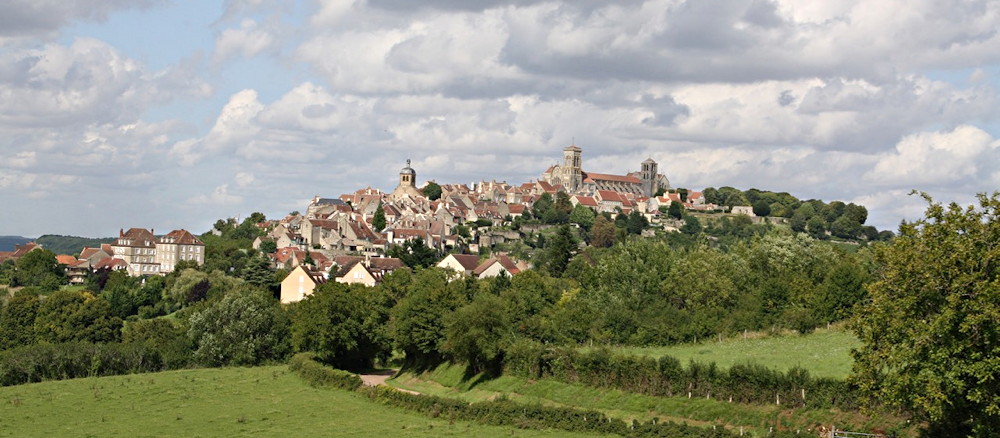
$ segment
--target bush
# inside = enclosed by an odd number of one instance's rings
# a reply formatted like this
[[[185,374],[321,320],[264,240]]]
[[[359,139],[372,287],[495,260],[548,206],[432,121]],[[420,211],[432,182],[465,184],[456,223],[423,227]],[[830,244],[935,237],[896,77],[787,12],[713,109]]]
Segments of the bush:
[[[55,344],[39,344],[21,347],[0,353],[0,385],[6,386],[37,382],[45,380],[58,380],[84,377],[105,376],[160,371],[164,369],[164,364],[158,352],[140,344],[123,344],[119,343],[95,344],[80,342]]]
[[[289,362],[289,368],[312,386],[317,387],[327,387],[343,389],[352,391],[358,389],[363,383],[361,379],[355,374],[325,366],[316,361],[316,356],[312,353],[298,353],[291,358]]]

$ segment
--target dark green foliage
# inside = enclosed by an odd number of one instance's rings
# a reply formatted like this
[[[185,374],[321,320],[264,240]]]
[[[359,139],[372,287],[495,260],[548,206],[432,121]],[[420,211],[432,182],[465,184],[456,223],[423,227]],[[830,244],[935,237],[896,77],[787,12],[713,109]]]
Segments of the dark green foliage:
[[[277,249],[276,242],[272,240],[265,240],[260,243],[258,250],[263,254],[271,254],[275,253]]]
[[[558,429],[579,433],[597,433],[633,437],[704,437],[713,438],[732,437],[737,435],[722,428],[708,429],[665,421],[641,422],[634,420],[630,423],[609,417],[600,412],[566,407],[520,404],[505,398],[469,404],[461,400],[407,393],[385,387],[362,387],[361,392],[373,400],[388,405],[416,411],[432,417],[443,417],[458,420],[474,421],[484,424],[536,429]]]
[[[761,199],[753,203],[752,207],[754,215],[761,217],[765,217],[771,215],[771,205],[765,199]]]
[[[681,226],[680,230],[683,234],[690,235],[694,235],[700,233],[703,229],[701,224],[697,217],[689,215],[684,218],[684,225]]]
[[[196,346],[194,357],[197,362],[210,366],[229,365],[254,365],[276,360],[282,360],[289,352],[289,318],[277,302],[266,292],[250,289],[230,291],[225,297],[191,316],[188,334]]]
[[[34,324],[40,304],[39,296],[33,294],[19,293],[7,300],[0,312],[0,350],[4,350],[32,344],[35,340]]]
[[[58,380],[85,377],[105,376],[160,371],[165,368],[161,358],[157,352],[141,344],[121,344],[117,343],[97,344],[78,342],[53,344],[37,344],[0,352],[0,386],[7,386],[51,380]]]
[[[99,298],[94,298],[91,294],[72,291],[59,291],[45,298],[41,303],[34,324],[37,342],[58,343],[77,341],[96,342],[114,342],[120,340],[122,319],[114,315],[109,301]]]
[[[181,324],[162,318],[150,319],[126,322],[123,331],[122,342],[129,344],[141,344],[149,350],[157,352],[162,359],[164,366],[168,369],[177,369],[187,367],[191,362],[194,346],[187,334],[187,328]]]
[[[571,229],[568,225],[562,225],[558,230],[555,236],[548,241],[539,264],[544,269],[553,276],[557,277],[562,275],[577,245]]]
[[[278,286],[275,281],[274,272],[271,268],[269,259],[262,254],[250,258],[244,267],[241,277],[248,284],[264,290],[275,290]]]
[[[523,344],[508,353],[504,363],[504,372],[532,379],[550,378],[565,382],[650,395],[671,397],[691,394],[699,396],[744,403],[773,404],[778,398],[783,405],[794,407],[833,408],[851,410],[859,408],[859,394],[856,388],[841,380],[811,377],[805,369],[795,368],[783,373],[757,364],[738,364],[721,371],[714,363],[706,364],[692,362],[685,367],[675,358],[668,356],[657,358],[616,355],[604,349],[595,349],[584,353],[574,348],[553,348],[538,344]]]
[[[628,216],[626,223],[626,229],[629,234],[639,235],[645,227],[648,226],[648,221],[644,215],[637,210],[632,210]]]
[[[504,301],[499,297],[490,293],[478,293],[472,302],[455,310],[446,320],[446,341],[443,347],[444,351],[453,357],[468,364],[473,373],[486,372],[492,375],[499,375],[506,343],[510,342],[511,325]]]
[[[105,243],[112,243],[116,241],[114,237],[102,238],[90,238],[74,236],[54,235],[42,235],[33,241],[56,254],[61,254],[78,255],[83,247],[98,248]]]
[[[316,356],[312,353],[296,353],[289,361],[289,369],[305,380],[313,387],[328,388],[334,388],[352,391],[357,389],[362,386],[363,382],[360,377],[352,373],[328,367],[316,361]]]
[[[440,257],[440,253],[436,250],[426,245],[423,239],[418,237],[416,239],[408,241],[401,245],[394,245],[388,249],[388,256],[401,259],[404,264],[412,268],[424,268],[432,266]]]
[[[388,339],[373,331],[378,327],[384,326],[387,319],[387,309],[383,308],[382,314],[371,315],[372,311],[379,311],[378,306],[370,305],[364,298],[370,291],[362,286],[349,286],[343,283],[327,282],[320,286],[304,300],[296,303],[292,309],[293,318],[291,329],[292,347],[298,352],[314,352],[320,361],[335,367],[356,370],[363,370],[372,367],[375,357],[385,357],[390,349]],[[366,325],[366,320],[373,316],[376,320]]]
[[[947,206],[935,203],[925,194],[928,205],[924,219],[900,225],[900,235],[889,244],[876,246],[875,256],[878,266],[876,281],[868,285],[869,296],[857,311],[853,327],[864,345],[855,352],[854,379],[869,397],[911,410],[919,419],[929,421],[928,436],[995,436],[1000,427],[1000,329],[997,323],[1000,319],[1000,192],[978,195],[978,205],[963,206],[953,203]]]
[[[55,254],[47,249],[36,249],[28,252],[16,262],[15,269],[10,284],[14,286],[37,286],[46,291],[53,291],[58,289],[60,285],[65,283],[64,268],[57,264]]]
[[[475,288],[475,280],[463,281],[447,281],[450,274],[439,269],[425,269],[417,272],[412,281],[407,295],[399,300],[398,304],[392,308],[389,331],[395,347],[405,353],[408,366],[422,367],[437,364],[443,359],[443,348],[446,335],[446,316],[468,302]]]
[[[442,189],[438,184],[433,181],[428,181],[425,185],[422,190],[423,195],[432,201],[440,199],[442,195]]]
[[[671,202],[668,207],[667,212],[668,216],[678,220],[683,218],[684,214],[684,209],[682,204],[678,202]]]
[[[383,204],[379,202],[372,219],[372,228],[377,232],[381,232],[385,228],[386,224],[386,218],[384,209]],[[438,187],[438,196],[440,196],[440,187]]]

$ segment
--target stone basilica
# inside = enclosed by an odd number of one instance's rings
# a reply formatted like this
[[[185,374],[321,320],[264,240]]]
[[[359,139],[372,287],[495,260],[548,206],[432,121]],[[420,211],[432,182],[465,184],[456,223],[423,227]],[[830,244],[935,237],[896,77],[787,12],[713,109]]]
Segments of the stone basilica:
[[[553,165],[541,175],[540,180],[556,186],[561,186],[567,193],[593,196],[599,189],[621,193],[631,193],[639,196],[650,197],[661,189],[670,189],[669,181],[665,175],[658,173],[658,164],[651,159],[647,159],[641,163],[641,170],[624,175],[601,174],[584,171],[582,167],[582,148],[572,145],[563,149],[563,165]]]

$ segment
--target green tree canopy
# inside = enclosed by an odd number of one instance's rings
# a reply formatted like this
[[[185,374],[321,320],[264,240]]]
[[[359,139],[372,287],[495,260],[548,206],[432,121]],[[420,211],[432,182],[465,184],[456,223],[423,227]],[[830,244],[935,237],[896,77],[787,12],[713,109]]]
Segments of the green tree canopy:
[[[954,203],[944,206],[924,195],[929,204],[923,219],[900,226],[900,234],[889,244],[876,246],[875,257],[879,268],[878,279],[867,288],[870,296],[857,314],[853,327],[863,344],[855,353],[854,381],[872,398],[907,408],[929,423],[929,436],[994,436],[1000,428],[1000,330],[1000,251],[1000,191],[991,195],[979,194],[977,206],[963,207]]]
[[[17,260],[13,277],[12,285],[17,286],[38,286],[47,291],[55,291],[64,281],[64,271],[57,263],[55,254],[48,250],[44,249],[35,249],[27,253]]]
[[[289,318],[276,300],[268,293],[254,289],[238,289],[230,292],[223,298],[212,305],[191,316],[188,334],[197,347],[194,356],[199,363],[212,366],[227,365],[255,365],[271,360],[280,360],[289,353]]]
[[[379,202],[373,217],[372,222],[372,228],[377,232],[381,232],[385,228],[386,224],[386,218],[382,202]]]
[[[442,195],[442,190],[440,186],[433,181],[428,181],[422,190],[423,195],[430,200],[438,200]]]

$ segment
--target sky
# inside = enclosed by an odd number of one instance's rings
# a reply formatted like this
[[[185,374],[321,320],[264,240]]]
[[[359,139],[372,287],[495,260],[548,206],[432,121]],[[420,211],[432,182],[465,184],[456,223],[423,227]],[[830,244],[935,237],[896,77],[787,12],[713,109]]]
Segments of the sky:
[[[571,143],[583,148],[583,169],[603,173],[635,172],[643,159],[654,158],[675,188],[735,187],[788,192],[802,199],[842,200],[867,206],[870,224],[885,230],[922,216],[927,203],[910,191],[925,191],[937,201],[972,204],[976,194],[1000,189],[1000,2],[907,0],[530,1],[526,0],[8,0],[0,3],[0,235],[62,234],[95,237],[114,236],[121,227],[207,231],[216,220],[261,211],[273,219],[304,208],[313,196],[333,197],[369,186],[391,191],[408,158],[421,182],[468,183],[485,179],[518,183],[536,179]]]

